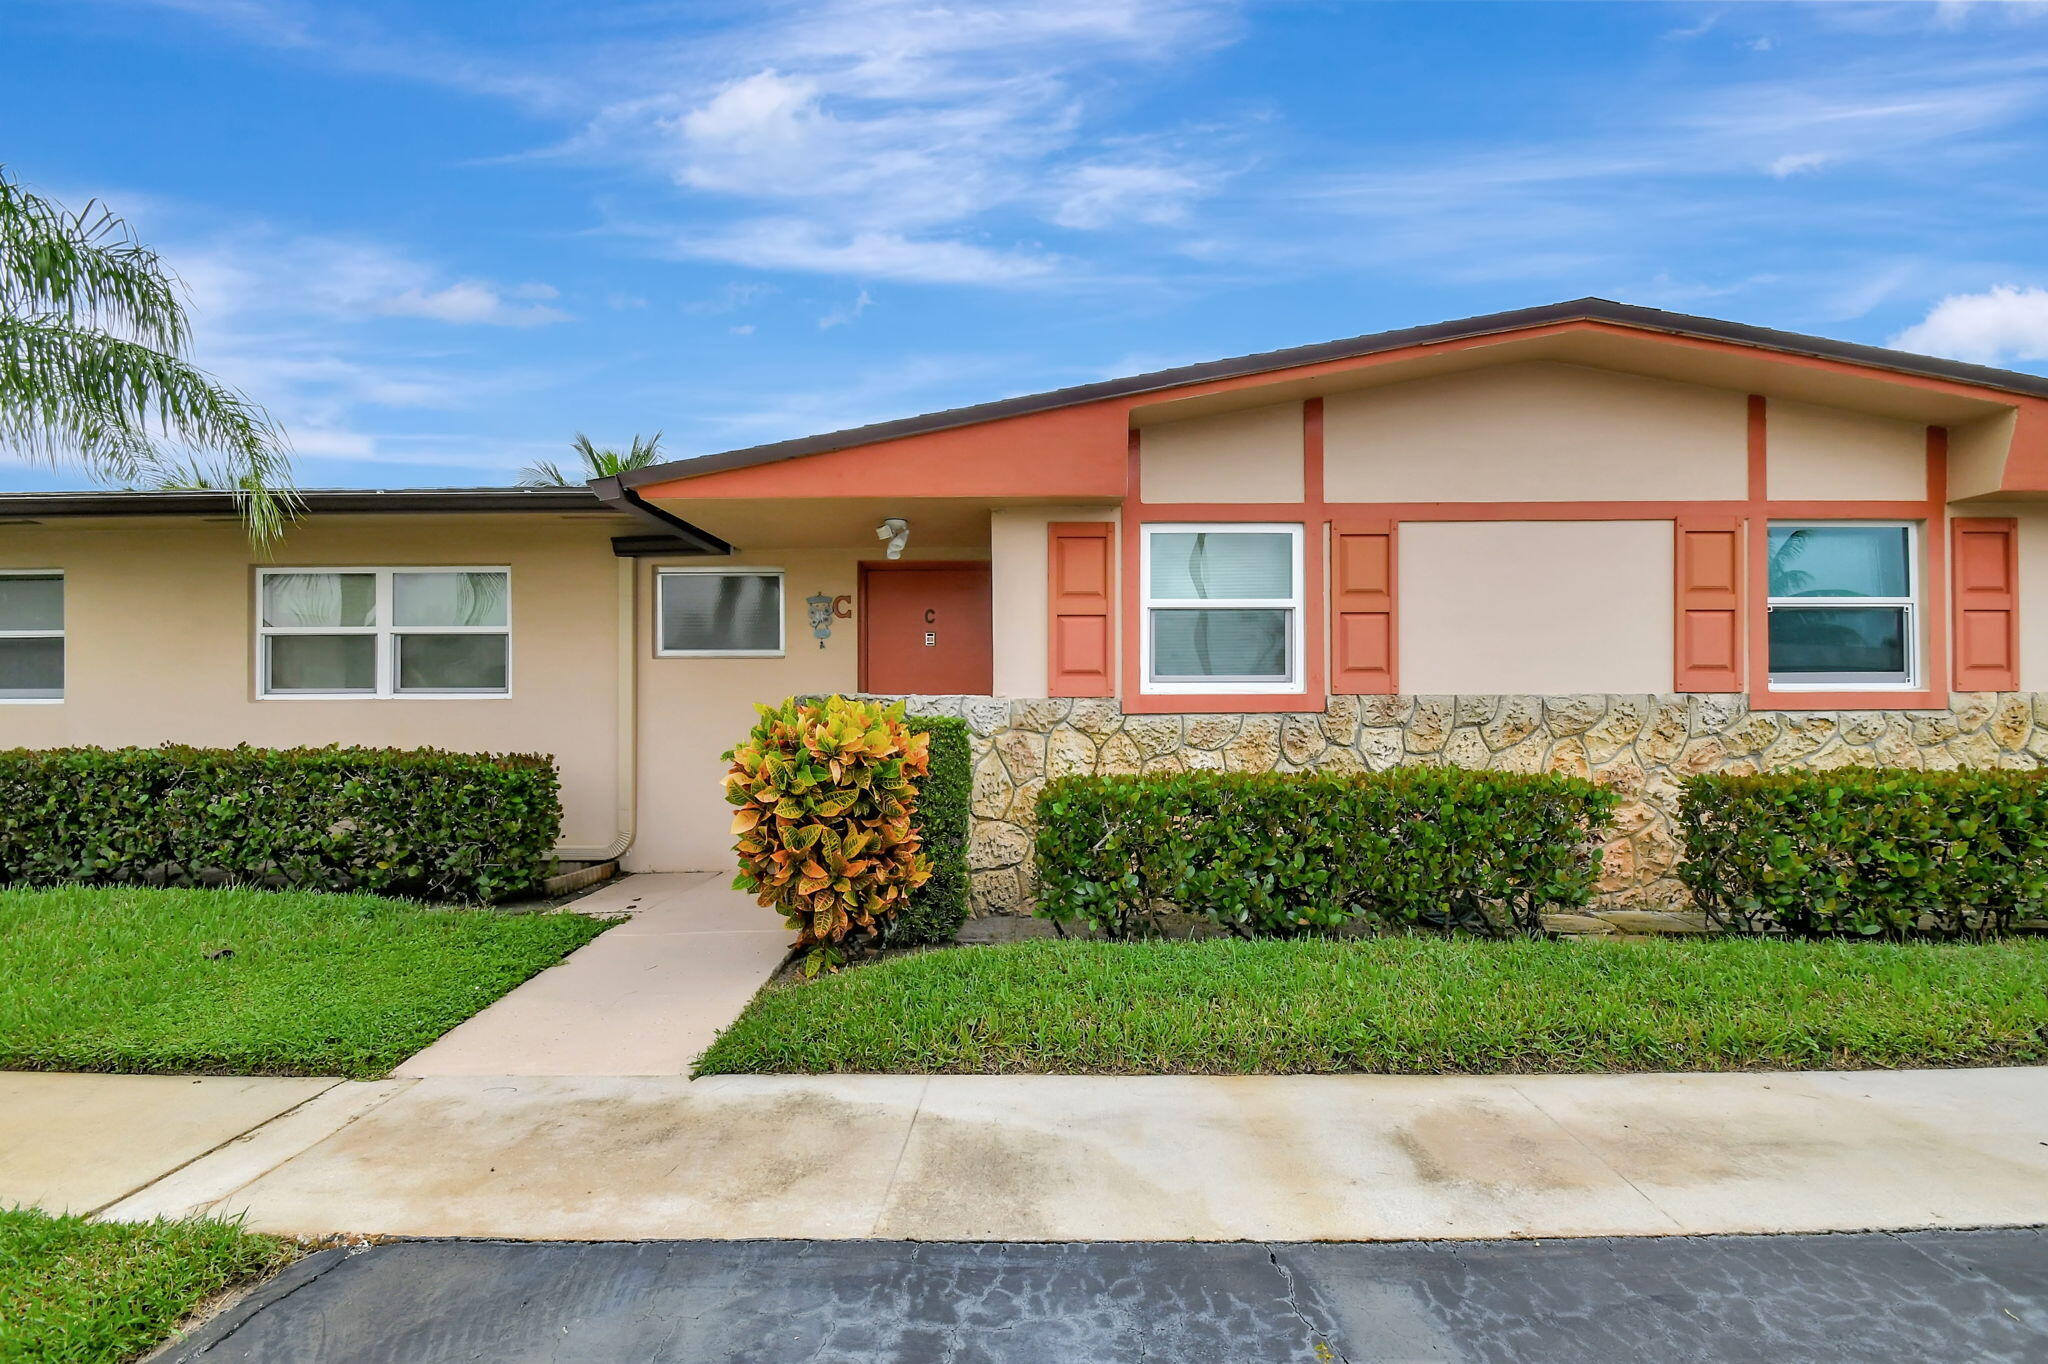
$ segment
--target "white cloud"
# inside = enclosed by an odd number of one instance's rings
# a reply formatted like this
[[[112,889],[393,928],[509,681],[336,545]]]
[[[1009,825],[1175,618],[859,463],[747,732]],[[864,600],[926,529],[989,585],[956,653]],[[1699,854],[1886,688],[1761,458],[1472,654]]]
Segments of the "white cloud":
[[[1718,11],[1710,11],[1693,24],[1665,31],[1660,37],[1663,41],[1687,42],[1705,35],[1718,26],[1721,16]]]
[[[734,312],[777,292],[774,286],[757,282],[735,282],[725,283],[709,298],[686,301],[682,306],[684,312],[696,315],[719,315]]]
[[[380,316],[425,318],[457,325],[529,326],[565,320],[570,315],[541,301],[557,297],[554,287],[537,282],[508,286],[477,278],[448,280],[440,270],[377,242],[315,234],[293,236],[258,228],[234,233],[193,246],[166,250],[192,294],[196,311],[224,316],[312,314],[353,321]]]
[[[858,372],[838,387],[799,385],[736,402],[726,393],[678,392],[673,404],[698,414],[703,448],[721,449],[868,424],[917,411],[931,411],[989,397],[989,384],[1018,384],[1018,357],[955,352],[938,355],[910,355]]]
[[[828,230],[807,219],[775,218],[745,222],[699,234],[681,234],[670,245],[677,254],[762,269],[828,273],[929,284],[1016,285],[1046,278],[1060,269],[1058,259],[1026,249],[1005,250],[942,237],[916,238],[889,231],[874,230],[846,233]]]
[[[1951,295],[1940,300],[1922,322],[1897,333],[1888,344],[1895,348],[1983,364],[2001,364],[2016,361],[2048,359],[2048,289],[2004,284],[1980,293]]]
[[[1925,263],[1907,258],[1873,265],[1867,272],[1854,275],[1841,281],[1821,299],[1820,310],[1827,317],[1846,320],[1861,318],[1908,289],[1925,271]]]
[[[137,224],[176,269],[189,295],[196,362],[267,408],[288,431],[301,482],[313,487],[328,481],[321,469],[343,463],[435,466],[505,475],[519,461],[503,451],[481,452],[474,441],[404,435],[402,426],[423,414],[477,407],[548,382],[542,375],[478,367],[463,350],[418,344],[419,329],[393,330],[413,318],[433,323],[435,333],[473,326],[529,326],[567,316],[548,303],[558,292],[542,281],[508,284],[457,277],[382,242],[324,234],[294,234],[262,225],[210,231],[189,206],[159,205],[145,215],[168,225]]]
[[[661,173],[686,190],[740,204],[753,219],[681,234],[687,252],[764,268],[951,283],[1006,283],[1056,274],[1064,264],[1022,240],[1019,218],[1079,232],[1178,223],[1192,200],[1215,189],[1226,172],[1161,146],[1135,156],[1105,144],[1096,132],[1122,97],[1110,73],[1190,54],[1228,34],[1235,0],[1045,0],[936,6],[924,0],[829,0],[812,6],[769,5],[764,19],[714,42],[687,46],[660,77],[598,111],[560,154],[626,158]],[[987,224],[998,214],[1010,219],[999,232]]]
[[[581,84],[551,68],[499,61],[449,47],[415,31],[397,32],[373,22],[359,10],[319,0],[97,0],[103,4],[135,9],[164,11],[204,21],[247,42],[312,59],[343,70],[403,78],[475,94],[511,99],[525,106],[545,110],[565,110],[579,106]]]
[[[460,51],[426,33],[424,21],[396,31],[355,8],[305,0],[98,0],[197,17],[247,42],[342,69],[400,76],[506,98],[532,111],[566,117],[574,131],[554,148],[527,154],[627,164],[662,177],[690,196],[680,207],[639,205],[655,226],[620,230],[658,240],[683,239],[685,253],[767,269],[932,282],[1005,284],[1060,276],[1073,264],[1034,245],[1036,231],[1105,232],[1176,227],[1236,172],[1162,141],[1135,155],[1118,120],[1148,70],[1172,78],[1186,62],[1235,37],[1243,0],[767,0],[719,9],[682,40],[654,6],[581,27],[582,38],[551,45],[545,59]],[[498,309],[463,281],[394,289],[397,309],[411,315],[518,326],[549,319]],[[1203,128],[1204,149],[1228,139],[1228,130]]]
[[[820,330],[826,330],[851,323],[872,305],[873,301],[867,290],[861,290],[857,296],[851,303],[832,310],[819,318],[817,324]]]
[[[1780,156],[1769,163],[1766,169],[1771,176],[1782,179],[1799,173],[1816,170],[1828,164],[1834,158],[1827,152],[1805,152]]]
[[[1889,55],[1760,81],[1678,86],[1659,98],[1631,105],[1627,120],[1583,125],[1549,138],[1438,149],[1305,182],[1283,239],[1263,243],[1269,258],[1326,261],[1339,251],[1378,263],[1420,263],[1445,280],[1516,279],[1524,285],[1569,275],[1571,288],[1607,290],[1723,245],[1741,254],[1743,275],[1777,269],[1791,250],[1788,207],[1802,179],[1825,166],[1830,188],[1841,171],[1840,200],[1808,208],[1844,246],[1812,271],[1830,289],[1843,275],[1868,273],[1870,258],[1853,259],[1845,244],[1884,229],[1875,212],[1899,203],[1890,187],[1901,186],[1913,211],[1898,227],[1935,222],[1943,196],[1928,187],[1973,165],[1992,167],[1978,181],[2020,178],[2024,122],[2048,110],[2048,56],[2018,53],[1938,63]],[[1317,240],[1302,229],[1326,215],[1331,224]]]
[[[1152,161],[1148,163],[1097,163],[1078,166],[1065,174],[1054,189],[1051,221],[1061,226],[1079,229],[1102,229],[1131,224],[1166,225],[1184,221],[1191,201],[1208,191],[1211,182],[1186,167]]]
[[[567,312],[542,304],[514,304],[498,288],[483,280],[461,280],[436,290],[410,288],[374,304],[375,310],[387,316],[413,316],[462,325],[487,325],[521,327],[544,325],[569,319]],[[534,297],[531,293],[514,290],[515,296]],[[555,291],[542,286],[547,297],[554,296]]]

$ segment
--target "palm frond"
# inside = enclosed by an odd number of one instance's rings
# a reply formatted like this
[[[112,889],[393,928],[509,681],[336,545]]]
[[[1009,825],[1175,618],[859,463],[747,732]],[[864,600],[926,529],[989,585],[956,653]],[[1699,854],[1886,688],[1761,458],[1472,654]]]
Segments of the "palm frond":
[[[616,465],[609,472],[614,474],[649,467],[660,460],[660,444],[664,434],[658,430],[653,436],[644,440],[635,432],[629,452],[623,457],[615,457]]]
[[[165,477],[206,453],[219,457],[217,475],[238,498],[251,537],[261,546],[276,541],[294,504],[285,437],[262,409],[185,359],[190,334],[176,278],[155,253],[138,241],[125,222],[94,200],[75,213],[24,188],[0,167],[0,444],[49,462],[77,462],[102,479],[129,480]]]
[[[180,357],[92,328],[77,326],[65,314],[0,316],[0,441],[50,463],[75,458],[101,477],[132,478],[198,451],[216,451],[233,464],[252,536],[266,542],[280,532],[290,495],[289,467],[282,436],[261,409]]]
[[[571,477],[552,461],[538,461],[522,469],[520,475],[521,487],[573,486],[593,480],[647,467],[659,461],[662,433],[658,431],[651,437],[643,438],[637,433],[633,436],[629,450],[623,454],[614,448],[596,446],[585,433],[577,432],[569,444],[583,464],[587,476],[580,479]]]
[[[74,212],[30,192],[0,171],[0,314],[60,313],[82,326],[122,333],[151,347],[181,353],[190,339],[179,295],[179,283],[155,252],[137,241],[126,223],[94,200]]]
[[[519,477],[519,486],[532,488],[573,486],[574,482],[553,461],[541,460],[522,468]]]

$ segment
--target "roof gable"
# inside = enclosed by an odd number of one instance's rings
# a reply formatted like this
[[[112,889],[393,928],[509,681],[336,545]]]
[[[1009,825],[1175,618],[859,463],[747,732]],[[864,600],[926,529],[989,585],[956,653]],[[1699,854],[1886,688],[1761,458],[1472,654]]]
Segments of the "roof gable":
[[[932,490],[985,495],[1097,495],[1119,476],[1123,444],[1136,407],[1233,389],[1319,378],[1337,370],[1519,337],[1592,329],[1759,353],[1764,359],[1803,360],[1908,386],[1997,400],[2002,395],[2048,401],[2048,378],[1593,298],[1583,299],[1185,366],[660,464],[622,476],[618,483],[648,496],[845,495],[857,488],[870,491],[876,478],[935,480]],[[835,459],[808,466],[801,485],[789,477],[722,477],[767,465],[884,446],[891,455]],[[943,438],[966,428],[983,428],[973,439]],[[596,485],[601,496],[617,495],[608,482]]]

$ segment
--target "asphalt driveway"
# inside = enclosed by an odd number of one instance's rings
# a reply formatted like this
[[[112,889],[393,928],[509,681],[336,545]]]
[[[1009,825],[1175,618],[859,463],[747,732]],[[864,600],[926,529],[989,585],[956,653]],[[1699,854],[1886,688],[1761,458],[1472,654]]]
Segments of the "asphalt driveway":
[[[1891,1234],[1355,1244],[1022,1243],[988,1244],[833,1241],[538,1243],[418,1240],[314,1255],[163,1357],[174,1361],[439,1364],[443,1361],[818,1361],[1084,1364],[1089,1361],[1571,1361],[2040,1360],[2048,1357],[2048,1231],[2029,1229]]]

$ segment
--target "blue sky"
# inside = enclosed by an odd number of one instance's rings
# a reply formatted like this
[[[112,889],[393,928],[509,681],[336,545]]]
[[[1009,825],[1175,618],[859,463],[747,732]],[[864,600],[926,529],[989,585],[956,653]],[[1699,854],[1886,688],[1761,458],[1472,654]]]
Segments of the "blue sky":
[[[202,362],[270,407],[290,431],[305,487],[502,483],[582,430],[605,444],[659,428],[678,457],[1159,367],[1590,294],[2048,373],[2048,5],[1231,3],[1227,0],[892,0],[357,3],[335,0],[12,0],[0,10],[0,156],[18,178],[64,200],[104,197],[166,254],[191,287]],[[80,475],[0,462],[0,486],[79,486]]]

